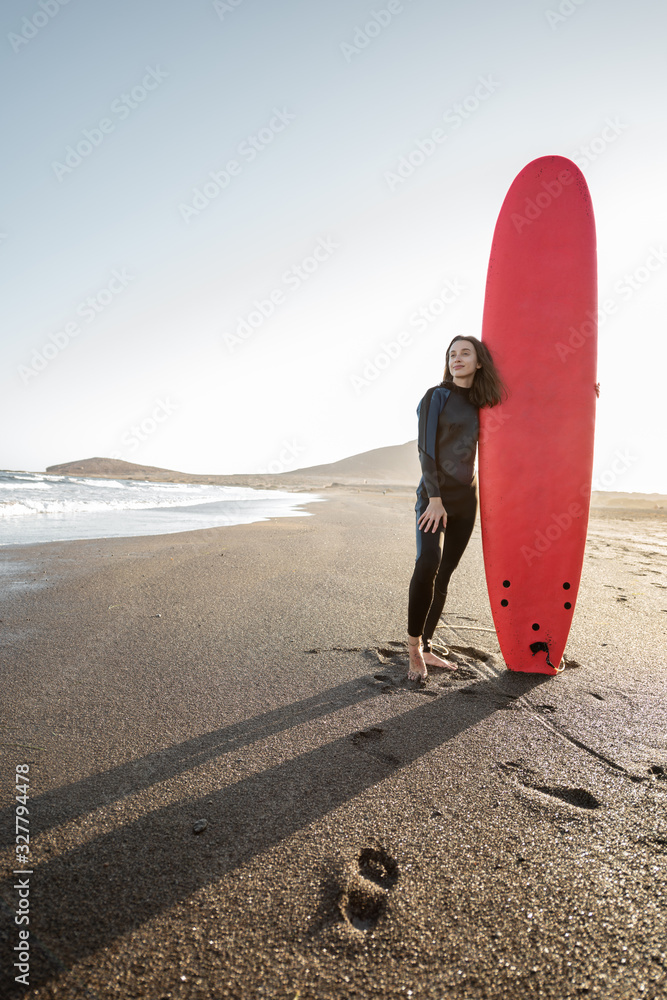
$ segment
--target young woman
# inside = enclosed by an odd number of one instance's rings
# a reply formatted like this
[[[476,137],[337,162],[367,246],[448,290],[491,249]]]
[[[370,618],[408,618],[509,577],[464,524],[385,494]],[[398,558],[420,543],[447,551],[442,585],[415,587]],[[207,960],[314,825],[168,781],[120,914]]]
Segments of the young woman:
[[[428,664],[455,671],[456,665],[436,655],[431,649],[431,641],[444,607],[449,579],[460,560],[472,534],[477,508],[477,486],[474,467],[479,431],[478,409],[482,406],[492,406],[501,402],[504,389],[488,348],[475,337],[456,336],[447,351],[443,381],[425,394],[417,409],[419,420],[418,444],[422,475],[417,491],[417,557],[409,591],[408,621],[409,666],[408,680],[426,680]]]

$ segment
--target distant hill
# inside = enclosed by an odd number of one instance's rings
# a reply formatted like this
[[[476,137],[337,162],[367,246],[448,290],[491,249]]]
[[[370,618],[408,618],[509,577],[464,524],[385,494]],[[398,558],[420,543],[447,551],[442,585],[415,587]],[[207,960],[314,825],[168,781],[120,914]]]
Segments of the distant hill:
[[[284,475],[295,476],[333,478],[342,480],[384,484],[388,483],[410,485],[416,487],[422,474],[418,454],[416,439],[403,444],[375,449],[348,457],[333,463],[309,467],[291,471]]]
[[[102,457],[96,457],[49,466],[45,472],[58,475],[78,475],[162,481],[228,483],[263,482],[274,483],[288,480],[329,481],[333,479],[350,484],[356,483],[410,485],[416,486],[421,475],[416,440],[402,445],[380,448],[346,458],[336,462],[277,474],[255,474],[215,475],[191,474]]]
[[[116,478],[145,478],[145,474],[180,477],[186,474],[150,466],[145,466],[121,460],[101,457],[95,457],[46,467],[46,473],[57,475],[76,475],[80,474]]]

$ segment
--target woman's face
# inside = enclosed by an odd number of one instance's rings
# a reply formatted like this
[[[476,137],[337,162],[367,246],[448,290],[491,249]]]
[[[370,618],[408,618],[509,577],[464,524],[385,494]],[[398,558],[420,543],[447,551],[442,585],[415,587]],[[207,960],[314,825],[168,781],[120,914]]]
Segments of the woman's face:
[[[456,384],[465,380],[467,385],[471,384],[476,370],[481,367],[474,345],[471,341],[461,339],[454,342],[449,349],[448,366]]]

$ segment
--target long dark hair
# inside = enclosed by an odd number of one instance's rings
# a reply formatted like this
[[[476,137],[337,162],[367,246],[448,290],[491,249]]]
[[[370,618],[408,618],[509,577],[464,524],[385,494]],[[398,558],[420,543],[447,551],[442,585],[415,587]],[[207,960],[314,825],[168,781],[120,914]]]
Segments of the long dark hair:
[[[483,342],[473,336],[457,335],[452,340],[447,349],[445,367],[443,377],[443,383],[453,383],[453,376],[449,368],[449,353],[452,346],[456,341],[463,340],[471,342],[477,354],[477,359],[481,364],[481,368],[476,369],[470,393],[470,402],[479,407],[491,407],[500,403],[507,395],[507,390],[498,372],[489,349]]]

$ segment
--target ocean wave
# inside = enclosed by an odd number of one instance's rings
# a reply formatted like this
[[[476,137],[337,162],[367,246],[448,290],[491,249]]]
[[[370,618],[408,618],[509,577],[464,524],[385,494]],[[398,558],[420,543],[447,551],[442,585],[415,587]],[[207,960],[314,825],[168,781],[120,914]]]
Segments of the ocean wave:
[[[243,498],[229,498],[221,497],[209,499],[196,498],[160,499],[153,497],[112,501],[75,499],[69,500],[24,499],[20,500],[0,501],[0,518],[35,514],[84,513],[90,512],[153,509],[165,509],[173,507],[196,506],[213,502],[222,502],[228,504],[231,508],[243,503]]]
[[[23,482],[20,487],[21,490],[32,489],[40,490],[45,488],[53,488],[51,484],[39,482]],[[17,487],[15,482],[8,482],[4,483],[0,482],[0,489],[12,490],[16,491]]]
[[[0,546],[60,538],[94,537],[187,530],[206,525],[249,523],[267,516],[291,516],[296,503],[301,504],[303,498],[282,490],[259,490],[243,486],[226,486],[208,483],[164,483],[139,480],[93,479],[86,476],[57,476],[0,471]]]
[[[79,484],[105,488],[125,488],[126,482],[107,479],[90,479],[84,478],[68,477],[69,482],[79,486]]]

